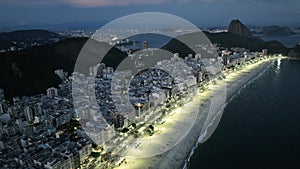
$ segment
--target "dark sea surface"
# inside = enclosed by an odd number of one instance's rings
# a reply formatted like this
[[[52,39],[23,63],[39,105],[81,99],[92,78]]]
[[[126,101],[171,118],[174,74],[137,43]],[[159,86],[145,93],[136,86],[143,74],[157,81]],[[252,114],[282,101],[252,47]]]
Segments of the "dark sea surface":
[[[127,48],[137,49],[141,49],[144,41],[147,41],[148,43],[148,47],[151,48],[161,48],[169,42],[172,38],[164,35],[151,33],[146,33],[148,34],[141,34],[134,36],[130,37],[129,39],[132,41],[136,41],[136,43],[131,45],[128,45]]]
[[[290,60],[286,60],[276,61],[273,66],[267,69],[265,73],[241,91],[239,95],[232,100],[226,107],[218,127],[212,136],[204,143],[199,145],[195,151],[189,164],[189,169],[273,169],[277,168],[284,169],[293,169],[300,168],[300,61]]]
[[[296,45],[300,43],[300,34],[287,35],[283,36],[285,35],[279,36],[267,36],[255,34],[254,36],[257,36],[261,38],[262,40],[267,41],[272,41],[274,40],[279,42],[285,46],[289,48],[292,48],[296,46]]]

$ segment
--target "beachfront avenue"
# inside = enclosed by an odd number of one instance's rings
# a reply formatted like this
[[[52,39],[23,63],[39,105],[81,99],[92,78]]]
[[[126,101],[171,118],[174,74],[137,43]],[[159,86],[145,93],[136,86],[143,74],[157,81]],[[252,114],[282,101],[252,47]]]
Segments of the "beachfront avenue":
[[[103,150],[100,156],[105,158],[106,163],[100,164],[104,168],[115,163],[126,162],[123,157],[132,158],[147,158],[161,155],[174,147],[181,142],[191,130],[198,116],[200,105],[200,98],[193,98],[197,96],[199,82],[205,83],[211,78],[217,77],[223,67],[214,46],[205,35],[194,25],[179,17],[167,14],[157,13],[140,13],[120,18],[104,26],[93,35],[91,40],[87,41],[80,53],[75,65],[74,72],[72,76],[72,92],[74,108],[76,112],[76,117],[83,129],[83,134]],[[130,31],[122,31],[114,28],[124,22],[128,23],[120,30],[128,30],[126,26],[130,26],[129,30],[138,29],[131,25],[139,27],[136,18],[147,18],[151,17],[160,18],[160,22],[155,19],[153,24],[156,28],[159,24],[167,24],[172,30],[158,33],[176,39],[190,48],[196,53],[196,58],[190,55],[183,59],[178,55],[162,49],[149,48],[145,44],[141,50],[131,54],[121,62],[115,70],[100,63],[114,44],[106,41],[105,37],[111,30],[115,30],[114,35],[120,39],[127,39],[138,34],[153,33],[151,28],[139,29],[138,33]],[[224,104],[226,97],[226,89],[220,91],[219,99],[212,99],[209,112],[202,115],[203,125],[208,126],[217,112],[224,112],[214,102]],[[95,40],[102,43],[100,47],[101,52],[96,55],[89,55],[89,51]],[[97,91],[97,86],[107,82],[110,86],[110,92],[104,95],[108,88],[100,89],[102,92]],[[89,77],[84,75],[79,72],[89,69]],[[193,36],[188,37],[182,36],[192,31]],[[104,99],[104,103],[98,98],[106,98],[110,99]],[[186,29],[178,31],[178,27]],[[207,127],[203,127],[203,134]],[[89,63],[95,61],[94,65]],[[147,148],[143,148],[146,144]]]
[[[186,116],[193,114],[191,107],[192,104],[201,104],[200,112],[205,114],[205,106],[216,92],[228,83],[236,82],[243,74],[251,72],[256,72],[255,75],[267,67],[263,67],[258,68],[258,66],[264,64],[269,65],[270,61],[279,60],[285,57],[280,56],[275,56],[273,55],[247,61],[244,65],[234,69],[224,71],[218,76],[202,85],[197,85],[187,91],[192,95],[186,94],[193,97],[184,100],[184,97],[175,97],[171,99],[172,103],[168,110],[171,113],[162,113],[165,107],[161,109],[156,109],[152,112],[148,112],[150,116],[146,122],[141,122],[136,124],[134,128],[132,125],[127,133],[120,133],[114,137],[111,141],[106,144],[106,150],[101,153],[106,155],[109,151],[110,156],[108,160],[101,162],[101,158],[94,160],[93,163],[87,164],[92,168],[126,168],[142,168],[146,166],[159,166],[159,164],[153,165],[151,161],[146,158],[140,159],[130,156],[131,153],[142,153],[148,149],[152,149],[154,147],[149,146],[149,142],[154,142],[158,140],[162,141],[165,145],[169,140],[163,135],[172,132],[172,125],[178,125],[184,113],[186,113]],[[155,131],[151,136],[146,130],[148,125],[154,125]],[[166,154],[161,154],[154,157],[159,159]],[[253,76],[249,79],[255,78]],[[197,114],[200,116],[203,114]],[[147,158],[151,160],[151,157]]]

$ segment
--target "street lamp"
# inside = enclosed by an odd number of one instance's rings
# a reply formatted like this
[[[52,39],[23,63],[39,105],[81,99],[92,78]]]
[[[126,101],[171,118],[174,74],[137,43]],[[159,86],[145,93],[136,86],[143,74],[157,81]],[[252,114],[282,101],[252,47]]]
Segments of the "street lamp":
[[[138,107],[138,117],[140,117],[140,109],[142,105],[140,102],[135,105]]]

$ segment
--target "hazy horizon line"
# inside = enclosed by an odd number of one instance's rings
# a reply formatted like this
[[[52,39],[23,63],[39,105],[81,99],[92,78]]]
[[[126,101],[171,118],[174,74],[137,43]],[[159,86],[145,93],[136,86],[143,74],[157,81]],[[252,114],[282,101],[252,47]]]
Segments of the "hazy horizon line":
[[[43,22],[45,23],[37,22],[33,23],[17,24],[0,24],[0,31],[4,32],[7,31],[25,30],[30,29],[36,29],[57,30],[64,30],[69,29],[73,30],[80,29],[96,29],[100,28],[106,24],[110,22],[111,21],[104,20],[100,21],[92,20],[75,20],[73,21],[69,21],[57,23],[50,23]],[[264,24],[256,23],[248,24],[244,21],[241,22],[248,27],[261,27],[270,26],[291,27],[300,27],[300,23],[288,24],[279,24],[281,23],[275,24],[277,23],[271,24]],[[194,23],[196,26],[202,29],[215,28],[227,28],[229,24],[230,20],[229,20],[227,25],[223,24],[206,24]]]

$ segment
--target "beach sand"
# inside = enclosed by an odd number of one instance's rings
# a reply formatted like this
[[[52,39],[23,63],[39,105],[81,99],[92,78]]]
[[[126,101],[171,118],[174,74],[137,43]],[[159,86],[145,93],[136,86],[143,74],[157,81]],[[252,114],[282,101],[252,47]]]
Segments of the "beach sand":
[[[202,142],[209,138],[209,137],[217,127],[218,122],[221,120],[222,111],[227,103],[247,84],[265,70],[271,63],[275,59],[271,58],[246,66],[241,70],[233,72],[227,75],[225,81],[217,81],[217,85],[210,85],[211,90],[197,96],[193,100],[189,105],[184,105],[188,107],[193,104],[201,106],[198,113],[193,112],[196,109],[187,109],[191,112],[179,110],[180,113],[172,115],[171,119],[181,119],[183,122],[179,120],[170,122],[172,124],[165,124],[160,127],[166,130],[160,132],[159,126],[157,130],[159,131],[157,135],[149,136],[140,140],[139,148],[129,147],[126,157],[126,164],[124,163],[116,169],[179,169],[184,167],[185,161],[189,156],[193,148],[197,143],[200,135],[206,132],[206,136],[202,138]],[[226,92],[224,104],[221,98],[214,100],[211,97],[215,91],[222,90],[222,92],[225,88]],[[207,130],[202,126],[207,126],[213,119],[214,123]],[[187,124],[186,121],[192,121]],[[212,113],[213,117],[209,117]],[[175,146],[169,146],[173,144]],[[212,102],[214,106],[212,107]],[[208,111],[210,115],[208,116]],[[216,112],[209,112],[214,111]]]

